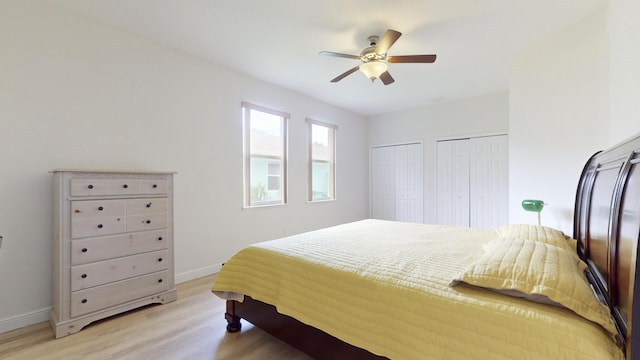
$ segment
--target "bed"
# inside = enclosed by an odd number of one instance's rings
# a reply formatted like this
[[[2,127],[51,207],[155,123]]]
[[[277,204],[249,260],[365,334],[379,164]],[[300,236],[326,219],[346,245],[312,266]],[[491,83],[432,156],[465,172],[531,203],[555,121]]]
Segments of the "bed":
[[[240,331],[242,318],[318,359],[445,359],[452,358],[499,359],[620,359],[639,358],[640,331],[631,326],[639,312],[633,300],[640,287],[635,287],[637,245],[640,232],[640,176],[636,165],[640,162],[640,136],[591,157],[585,165],[577,187],[573,234],[569,237],[557,230],[535,225],[507,225],[494,229],[474,229],[435,225],[401,223],[369,219],[251,245],[236,254],[224,265],[211,290],[227,301],[226,314],[228,332]]]

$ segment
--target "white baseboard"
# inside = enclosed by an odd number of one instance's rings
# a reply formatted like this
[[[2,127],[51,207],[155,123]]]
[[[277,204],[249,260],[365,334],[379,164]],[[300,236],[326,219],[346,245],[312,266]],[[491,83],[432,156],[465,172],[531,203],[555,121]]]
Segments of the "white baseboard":
[[[0,319],[0,333],[2,333],[10,331],[49,320],[49,313],[51,309],[50,307],[44,309],[38,310],[23,314],[18,315],[3,319]]]
[[[215,274],[219,272],[222,268],[222,264],[215,264],[210,266],[178,274],[176,274],[175,279],[176,284],[182,283],[188,281]]]
[[[49,320],[49,314],[51,307],[34,311],[18,315],[3,319],[0,319],[0,334],[6,332],[10,331]],[[182,283],[202,277],[212,275],[219,272],[221,270],[222,264],[216,264],[210,266],[178,274],[176,274],[175,279],[176,284]]]

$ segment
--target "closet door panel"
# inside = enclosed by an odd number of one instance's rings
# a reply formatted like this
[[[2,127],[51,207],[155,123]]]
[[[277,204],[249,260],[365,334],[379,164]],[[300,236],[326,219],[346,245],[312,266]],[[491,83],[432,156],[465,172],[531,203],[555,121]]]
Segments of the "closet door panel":
[[[507,209],[508,203],[507,199],[508,189],[508,148],[507,135],[470,139],[470,226],[490,228],[504,225],[508,219]]]
[[[372,217],[377,219],[388,220],[395,220],[395,165],[394,167],[395,156],[393,147],[380,147],[371,149],[371,185]]]
[[[469,212],[470,208],[469,199],[469,143],[467,139],[462,141],[455,141],[453,149],[453,172],[452,176],[453,188],[453,224],[450,225],[461,226],[469,226]]]
[[[408,221],[409,216],[408,205],[408,186],[407,152],[408,152],[407,146],[394,146],[395,164],[395,179],[396,183],[395,190],[395,220],[402,221]]]
[[[469,226],[469,157],[468,138],[463,140],[447,141],[438,142],[437,147],[438,165],[437,169],[438,175],[437,181],[438,197],[438,224],[461,226]]]
[[[406,221],[420,223],[424,223],[423,214],[423,190],[424,186],[423,179],[423,153],[422,144],[411,144],[406,146],[406,152],[407,156],[406,163],[407,183],[406,181],[407,203],[407,217]]]
[[[453,178],[453,142],[437,142],[437,224],[453,224]]]
[[[402,221],[423,223],[423,209],[422,152],[422,148],[421,144],[408,144],[404,145],[394,146],[395,152],[395,205],[396,209],[395,214],[395,220]]]

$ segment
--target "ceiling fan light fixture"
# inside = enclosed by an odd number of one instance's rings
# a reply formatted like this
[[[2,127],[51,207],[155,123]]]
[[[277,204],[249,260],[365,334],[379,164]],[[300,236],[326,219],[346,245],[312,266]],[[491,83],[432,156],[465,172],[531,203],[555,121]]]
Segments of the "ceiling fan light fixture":
[[[359,70],[366,76],[373,81],[377,78],[379,78],[381,74],[387,71],[387,63],[380,61],[371,61],[364,63],[359,66]]]

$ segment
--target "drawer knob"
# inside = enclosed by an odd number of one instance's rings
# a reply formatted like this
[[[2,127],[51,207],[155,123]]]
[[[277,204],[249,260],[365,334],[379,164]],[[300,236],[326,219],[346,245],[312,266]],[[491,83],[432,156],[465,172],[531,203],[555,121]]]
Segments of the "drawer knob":
[[[146,206],[148,208],[150,208],[152,204],[153,203],[147,203]]]
[[[161,235],[159,238],[158,236],[158,241],[162,241],[163,239],[163,238]]]
[[[87,248],[83,248],[80,250],[84,253],[85,253],[89,250]]]
[[[103,224],[99,224],[96,226],[100,229],[103,228]]]
[[[87,278],[87,274],[82,274],[81,277],[82,278],[84,279]]]
[[[91,184],[89,184],[88,187],[88,189],[92,189],[95,187]]]
[[[80,301],[84,304],[85,304],[89,301],[86,299],[87,298],[83,299]]]
[[[103,206],[99,206],[98,209],[100,211],[104,210]]]
[[[153,188],[157,188],[159,186],[157,184],[153,184],[152,186]]]
[[[163,279],[158,279],[158,283],[162,283],[163,281]]]
[[[128,187],[127,183],[126,185],[125,183],[123,186],[124,189],[127,189]]]
[[[146,222],[145,220],[146,224],[150,224],[151,222],[151,220],[146,220]]]
[[[158,262],[162,262],[163,260],[163,258],[158,258]]]

